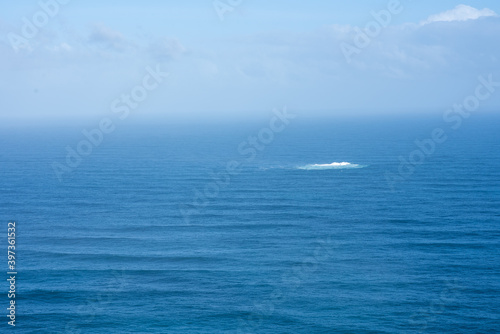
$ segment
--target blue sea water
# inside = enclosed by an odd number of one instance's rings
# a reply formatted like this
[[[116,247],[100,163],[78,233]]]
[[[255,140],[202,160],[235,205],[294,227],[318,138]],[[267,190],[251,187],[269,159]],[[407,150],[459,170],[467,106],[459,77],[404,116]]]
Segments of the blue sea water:
[[[296,118],[280,133],[262,133],[266,143],[250,151],[248,136],[258,135],[268,122],[216,125],[128,125],[104,137],[102,144],[59,181],[52,167],[53,162],[65,163],[66,146],[74,147],[84,138],[80,128],[2,129],[1,142],[0,218],[6,232],[8,220],[16,220],[16,330],[22,333],[500,333],[500,116],[476,114],[455,131],[437,117],[315,120]],[[417,148],[415,141],[429,139],[434,128],[443,128],[448,140],[438,144],[411,171],[399,161],[401,156],[407,161]],[[11,330],[6,316],[8,284],[3,280],[0,332]],[[1,251],[7,253],[7,233],[0,240]],[[228,163],[241,165],[230,174],[227,170]],[[336,162],[348,164],[307,168]],[[1,264],[7,273],[6,256]]]

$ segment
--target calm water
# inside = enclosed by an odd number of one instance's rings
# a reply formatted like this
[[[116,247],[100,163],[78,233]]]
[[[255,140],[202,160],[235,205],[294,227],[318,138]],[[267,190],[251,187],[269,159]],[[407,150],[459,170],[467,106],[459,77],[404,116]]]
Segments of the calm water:
[[[2,129],[1,148],[0,215],[6,230],[9,218],[17,221],[17,306],[16,330],[21,333],[492,333],[500,331],[500,116],[475,115],[454,132],[438,118],[323,121],[295,120],[254,154],[237,152],[240,144],[269,124],[265,122],[241,125],[122,127],[104,138],[103,143],[59,183],[50,164],[64,161],[66,145],[75,147],[82,138],[81,129]],[[427,139],[435,127],[442,127],[449,137],[410,174],[394,183],[387,182],[386,175],[398,175],[399,155],[408,159],[417,139]],[[312,164],[329,164],[333,162],[350,162],[342,168],[300,169]],[[226,165],[232,160],[243,164],[229,177]],[[7,308],[7,284],[2,284],[2,309]],[[0,240],[0,245],[6,253],[6,236]],[[4,315],[1,330],[9,329]],[[243,143],[240,151],[251,147]]]

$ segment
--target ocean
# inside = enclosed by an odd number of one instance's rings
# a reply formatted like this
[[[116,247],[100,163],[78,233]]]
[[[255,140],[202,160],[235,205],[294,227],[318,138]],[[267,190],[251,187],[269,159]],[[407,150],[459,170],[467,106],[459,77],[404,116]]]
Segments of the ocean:
[[[86,137],[81,131],[96,125],[73,127],[29,127],[3,128],[0,134],[1,182],[0,191],[1,222],[6,233],[8,221],[16,221],[15,236],[15,330],[9,323],[9,284],[4,280],[0,298],[3,314],[0,332],[39,333],[499,333],[500,325],[500,116],[478,112],[455,129],[438,116],[311,118],[299,116],[283,120],[270,112],[268,120],[217,124],[129,124],[117,127],[112,133]],[[7,232],[0,240],[4,273],[7,278]]]

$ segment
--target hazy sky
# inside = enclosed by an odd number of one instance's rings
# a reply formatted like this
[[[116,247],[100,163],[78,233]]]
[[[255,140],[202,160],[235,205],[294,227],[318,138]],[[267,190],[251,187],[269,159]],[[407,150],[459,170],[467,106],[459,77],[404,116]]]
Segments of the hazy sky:
[[[212,0],[174,1],[167,0],[147,1],[43,0],[39,2],[23,0],[3,3],[0,15],[0,108],[0,121],[23,120],[35,122],[77,118],[95,118],[127,108],[146,117],[176,118],[181,117],[229,117],[261,113],[280,106],[313,114],[435,112],[439,113],[473,93],[480,75],[489,76],[500,82],[500,13],[500,2],[493,0],[478,1],[376,0],[344,1]],[[482,103],[481,109],[490,110],[500,106],[500,88],[497,94]],[[155,73],[159,70],[170,73],[167,78]],[[126,103],[123,95],[135,95]]]

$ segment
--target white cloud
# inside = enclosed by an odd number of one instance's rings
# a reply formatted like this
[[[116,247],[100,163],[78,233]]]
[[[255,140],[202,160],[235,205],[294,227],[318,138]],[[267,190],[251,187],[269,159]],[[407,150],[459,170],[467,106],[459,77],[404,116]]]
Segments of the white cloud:
[[[119,32],[113,30],[101,24],[97,24],[93,26],[93,30],[89,38],[89,42],[91,43],[100,45],[106,48],[121,52],[126,50],[131,45],[129,41]]]
[[[187,52],[186,48],[184,46],[181,42],[174,38],[168,38],[164,37],[150,44],[148,50],[151,56],[156,59],[160,61],[170,60],[173,59],[177,59]]]
[[[493,10],[486,8],[480,10],[473,7],[461,4],[457,6],[453,9],[431,16],[422,24],[426,24],[434,22],[444,22],[459,21],[474,20],[482,17],[497,16],[497,15]]]
[[[63,42],[54,46],[47,46],[46,49],[56,54],[72,52],[73,51],[73,47],[68,44]]]

